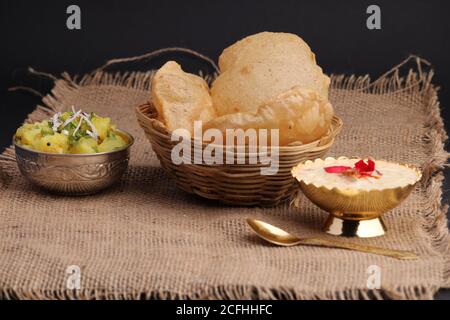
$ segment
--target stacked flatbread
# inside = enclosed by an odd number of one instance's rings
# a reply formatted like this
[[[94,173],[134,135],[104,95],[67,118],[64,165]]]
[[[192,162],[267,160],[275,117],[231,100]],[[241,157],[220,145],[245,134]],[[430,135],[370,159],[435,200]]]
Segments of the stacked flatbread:
[[[220,74],[213,83],[210,92],[206,82],[199,77],[184,72],[179,65],[172,61],[165,64],[155,75],[152,85],[152,100],[162,120],[171,131],[181,127],[192,131],[194,120],[203,120],[203,129],[216,128],[225,133],[225,129],[279,129],[279,145],[286,145],[294,142],[309,143],[322,137],[329,129],[334,112],[328,100],[328,92],[330,80],[316,63],[315,57],[308,45],[299,37],[292,34],[263,32],[243,39],[225,49],[219,59]]]

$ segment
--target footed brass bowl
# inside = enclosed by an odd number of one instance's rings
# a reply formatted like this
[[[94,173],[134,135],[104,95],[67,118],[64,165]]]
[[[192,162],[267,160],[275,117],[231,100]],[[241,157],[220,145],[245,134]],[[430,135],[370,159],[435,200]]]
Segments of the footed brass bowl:
[[[325,186],[320,186],[313,183],[307,183],[295,174],[300,167],[312,162],[309,160],[298,165],[292,169],[292,174],[297,181],[301,190],[309,200],[322,209],[329,213],[324,228],[326,232],[333,235],[355,237],[372,237],[384,235],[386,228],[381,216],[385,213],[399,205],[405,199],[406,199],[414,188],[417,182],[421,179],[422,175],[419,169],[411,165],[395,163],[413,170],[417,173],[417,179],[413,183],[394,188],[364,190],[353,188],[329,188]],[[319,158],[314,161],[324,161]],[[336,160],[348,158],[342,157]]]

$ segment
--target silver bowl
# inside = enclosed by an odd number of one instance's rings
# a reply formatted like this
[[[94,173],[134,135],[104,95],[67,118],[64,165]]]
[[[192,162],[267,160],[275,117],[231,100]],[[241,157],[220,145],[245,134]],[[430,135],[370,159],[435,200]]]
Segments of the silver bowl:
[[[128,133],[122,130],[118,130],[121,135],[129,141],[128,145],[121,149],[108,152],[89,154],[60,154],[40,152],[26,148],[17,144],[14,135],[13,142],[15,149],[16,159],[20,171],[25,178],[32,183],[48,191],[65,195],[86,195],[95,193],[108,187],[121,178],[121,177],[126,170],[129,162],[130,148],[134,142],[134,138]]]

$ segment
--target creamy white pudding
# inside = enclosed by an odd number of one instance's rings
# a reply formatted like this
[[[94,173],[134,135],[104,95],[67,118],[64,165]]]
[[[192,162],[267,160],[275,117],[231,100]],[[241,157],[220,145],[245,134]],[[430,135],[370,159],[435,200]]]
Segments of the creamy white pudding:
[[[366,190],[380,190],[401,187],[416,183],[421,177],[419,171],[409,167],[395,163],[381,160],[374,160],[370,168],[370,163],[367,159],[363,162],[359,159],[337,158],[339,159],[327,158],[324,160],[318,159],[314,161],[309,161],[304,164],[297,167],[293,173],[294,177],[298,180],[303,181],[307,184],[312,184],[329,188],[353,189]]]

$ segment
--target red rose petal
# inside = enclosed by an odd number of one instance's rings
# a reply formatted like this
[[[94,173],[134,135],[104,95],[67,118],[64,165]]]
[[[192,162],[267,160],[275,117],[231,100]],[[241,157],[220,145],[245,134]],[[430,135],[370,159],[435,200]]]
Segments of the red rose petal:
[[[337,166],[325,167],[324,170],[329,173],[340,173],[345,175],[349,175],[358,178],[363,178],[367,177],[379,179],[382,174],[377,170],[375,170],[375,162],[368,158],[367,163],[363,160],[356,161],[354,168],[346,166]],[[373,175],[375,171],[376,175]]]
[[[359,173],[366,172],[373,172],[375,169],[375,163],[374,161],[369,159],[367,164],[366,162],[365,164],[364,160],[361,160],[355,163],[355,168]]]
[[[369,159],[368,162],[367,171],[373,172],[375,169],[375,162],[373,160]]]
[[[360,172],[364,172],[366,171],[367,165],[364,161],[365,160],[361,160],[357,162],[356,162],[354,166],[357,171]]]
[[[329,167],[325,167],[324,170],[328,173],[343,173],[347,171],[352,169],[351,167],[347,166],[331,166]]]
[[[363,159],[355,163],[354,168],[347,166],[335,166],[325,167],[324,170],[328,173],[334,173],[347,175],[352,176],[358,178],[362,178],[369,177],[379,179],[382,174],[377,170],[375,170],[375,163],[372,159],[368,159],[367,164]],[[373,175],[375,171],[376,175]]]

